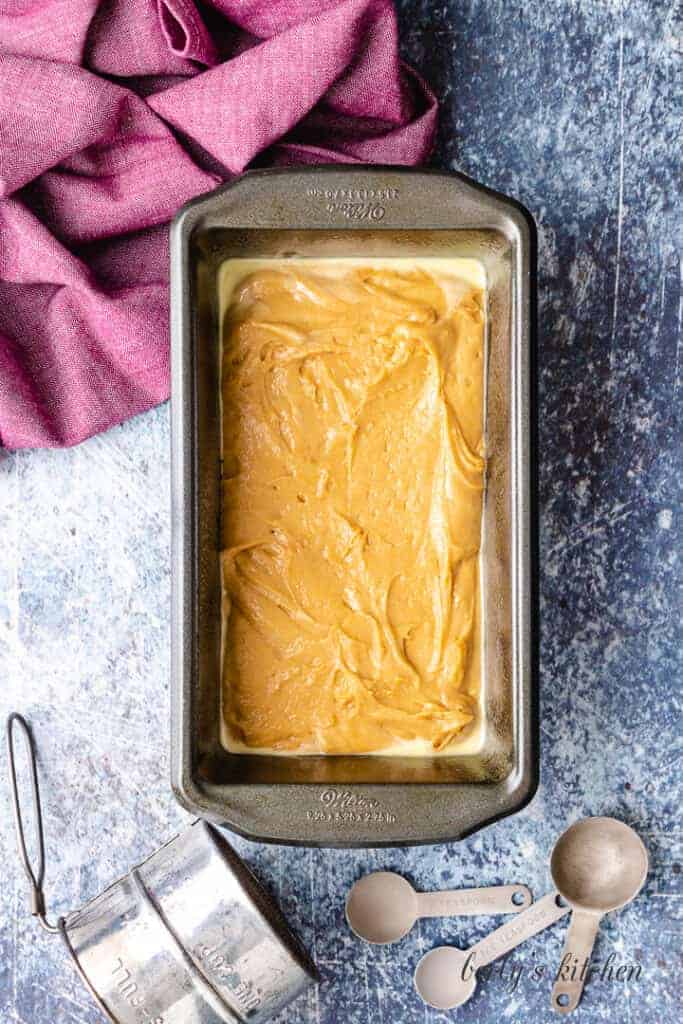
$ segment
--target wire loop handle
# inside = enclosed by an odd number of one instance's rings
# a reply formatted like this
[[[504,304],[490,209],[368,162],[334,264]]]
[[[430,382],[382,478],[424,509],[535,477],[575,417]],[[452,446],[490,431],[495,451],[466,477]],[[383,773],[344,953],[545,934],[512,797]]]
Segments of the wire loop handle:
[[[47,932],[58,933],[60,924],[54,925],[47,920],[44,895],[45,851],[42,810],[41,805],[34,743],[30,729],[25,719],[16,712],[9,715],[6,725],[7,750],[15,825],[18,849],[23,869],[31,886],[30,903],[32,916],[37,917],[41,925]],[[28,853],[17,780],[14,729],[16,725],[23,735],[29,770],[31,792],[35,817],[35,832],[37,847],[37,864],[33,867]]]

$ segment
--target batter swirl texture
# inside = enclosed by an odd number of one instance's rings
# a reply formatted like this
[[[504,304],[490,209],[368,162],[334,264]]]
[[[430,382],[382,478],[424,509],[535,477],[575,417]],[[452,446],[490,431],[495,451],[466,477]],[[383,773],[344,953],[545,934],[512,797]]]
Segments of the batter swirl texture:
[[[484,319],[482,290],[453,277],[448,281],[423,269],[347,268],[335,273],[283,264],[281,269],[259,269],[236,286],[222,327],[223,471],[224,715],[229,737],[239,746],[284,752],[367,753],[418,740],[442,752],[478,715],[479,554],[485,465],[483,442]]]

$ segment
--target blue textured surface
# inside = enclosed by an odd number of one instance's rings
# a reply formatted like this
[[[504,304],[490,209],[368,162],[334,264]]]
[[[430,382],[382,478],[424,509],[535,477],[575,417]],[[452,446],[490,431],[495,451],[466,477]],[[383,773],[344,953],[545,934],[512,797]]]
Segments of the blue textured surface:
[[[540,449],[542,641],[542,785],[527,810],[455,846],[364,852],[268,848],[237,840],[235,844],[279,899],[321,967],[326,983],[281,1018],[291,1024],[432,1024],[452,1017],[423,1009],[412,992],[411,973],[419,955],[437,943],[470,944],[494,925],[485,919],[422,922],[399,946],[375,950],[354,940],[343,923],[343,897],[352,880],[373,867],[398,869],[422,889],[523,880],[540,896],[550,885],[545,861],[554,839],[569,822],[588,813],[614,814],[635,825],[650,851],[652,867],[645,892],[634,904],[603,922],[595,957],[643,964],[640,981],[589,984],[577,1020],[666,1024],[679,1020],[678,979],[681,966],[680,571],[681,436],[676,423],[681,311],[680,119],[681,5],[649,0],[458,0],[437,4],[405,0],[400,5],[405,53],[434,85],[444,104],[437,160],[519,198],[535,213],[540,232]],[[0,702],[30,715],[39,742],[48,836],[48,888],[57,910],[75,908],[159,844],[186,820],[169,793],[167,708],[169,591],[168,409],[162,408],[69,452],[5,455],[0,462]],[[56,944],[27,922],[7,803],[0,824],[0,1021],[4,1024],[94,1024],[99,1018]],[[550,982],[530,977],[537,962],[550,974],[559,957],[565,926],[558,924],[504,961],[525,969],[514,993],[498,974],[482,980],[474,999],[456,1015],[464,1022],[548,1022]]]

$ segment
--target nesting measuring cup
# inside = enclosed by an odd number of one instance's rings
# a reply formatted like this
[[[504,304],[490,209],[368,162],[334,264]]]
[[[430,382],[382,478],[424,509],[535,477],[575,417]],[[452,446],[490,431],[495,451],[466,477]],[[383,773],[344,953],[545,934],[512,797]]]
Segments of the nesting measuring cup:
[[[115,1024],[263,1024],[318,979],[316,969],[279,911],[219,831],[199,819],[82,908],[52,924],[47,920],[43,890],[45,866],[43,829],[33,741],[25,719],[14,713],[7,721],[7,742],[19,851],[31,888],[31,912],[48,932],[60,934],[77,970],[102,1012]],[[28,857],[17,785],[14,740],[14,729],[22,731],[26,745],[36,825],[37,864],[32,865]]]
[[[562,956],[562,962],[580,966],[589,963],[602,916],[625,906],[635,898],[646,881],[649,859],[645,846],[635,831],[623,822],[609,817],[589,817],[576,822],[565,831],[555,845],[551,858],[551,872],[556,888],[573,910]],[[568,1014],[578,1006],[583,992],[585,971],[580,969],[577,977],[575,968],[566,979],[560,969],[553,988],[551,1004],[556,1013]]]

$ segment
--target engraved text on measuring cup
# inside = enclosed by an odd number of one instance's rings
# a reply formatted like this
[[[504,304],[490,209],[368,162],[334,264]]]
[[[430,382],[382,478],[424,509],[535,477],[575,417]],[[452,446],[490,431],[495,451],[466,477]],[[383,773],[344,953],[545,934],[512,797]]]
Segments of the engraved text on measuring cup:
[[[226,986],[244,1011],[251,1011],[257,1008],[261,1002],[261,992],[249,981],[245,981],[241,979],[237,966],[218,951],[218,947],[199,946],[195,950],[195,958],[203,964],[214,978]]]
[[[134,1009],[140,1009],[144,1018],[143,1024],[165,1024],[163,1017],[159,1016],[154,1016],[144,1007],[144,997],[138,993],[138,984],[133,981],[130,973],[126,968],[121,958],[117,958],[113,969],[111,973],[116,989],[125,1001]]]

